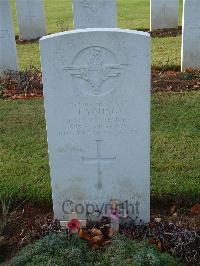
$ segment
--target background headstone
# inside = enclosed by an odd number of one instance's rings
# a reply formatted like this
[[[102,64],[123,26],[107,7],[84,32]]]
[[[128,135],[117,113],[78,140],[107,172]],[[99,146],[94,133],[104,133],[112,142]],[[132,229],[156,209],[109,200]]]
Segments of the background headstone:
[[[113,29],[86,29],[62,33],[44,37],[40,41],[40,45],[42,65],[49,154],[52,184],[54,211],[55,217],[60,220],[68,220],[70,211],[78,212],[78,219],[85,219],[87,211],[101,210],[107,214],[106,206],[113,200],[119,203],[128,205],[129,215],[135,218],[137,216],[145,222],[149,221],[150,208],[149,204],[150,192],[150,38],[148,33],[127,30]]]
[[[183,25],[182,46],[182,70],[183,70],[187,68],[200,68],[200,1],[198,0],[185,0],[184,2],[183,17],[183,21],[182,25]]]
[[[8,70],[17,71],[18,69],[17,60],[16,45],[14,31],[13,32],[12,18],[8,0],[0,0],[0,74],[1,78],[3,76],[5,71],[10,71]]]
[[[113,28],[117,27],[117,23],[116,4],[116,0],[73,0],[73,5],[74,25],[75,30],[76,29],[89,28]]]
[[[20,39],[25,40],[27,40],[36,39],[45,35],[46,33],[45,24],[44,9],[43,0],[16,0],[17,13],[19,29],[20,37]]]
[[[150,30],[152,31],[158,29],[177,28],[178,28],[179,7],[179,0],[151,0],[150,22]]]

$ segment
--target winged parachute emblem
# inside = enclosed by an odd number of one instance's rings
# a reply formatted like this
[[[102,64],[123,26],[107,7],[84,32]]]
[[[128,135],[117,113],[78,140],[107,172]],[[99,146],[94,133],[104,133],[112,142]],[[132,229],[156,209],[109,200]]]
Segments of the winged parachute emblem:
[[[99,95],[103,84],[107,79],[116,77],[122,75],[123,65],[117,64],[105,64],[103,58],[101,48],[97,47],[95,47],[91,49],[91,50],[87,66],[82,65],[78,66],[74,66],[66,67],[63,69],[69,71],[72,76],[78,78],[80,78],[84,80],[90,84],[93,90],[93,94],[95,95]]]

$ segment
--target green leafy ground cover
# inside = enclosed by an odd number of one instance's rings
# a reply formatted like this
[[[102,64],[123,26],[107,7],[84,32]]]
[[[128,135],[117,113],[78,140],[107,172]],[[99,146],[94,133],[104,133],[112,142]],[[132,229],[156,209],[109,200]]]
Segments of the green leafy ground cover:
[[[200,157],[199,141],[200,123],[199,117],[200,105],[200,91],[195,92],[181,93],[157,93],[152,95],[152,136],[151,159],[151,195],[156,199],[166,200],[170,199],[187,198],[195,201],[198,197],[200,188],[199,181],[200,165],[199,161]],[[47,145],[46,138],[43,99],[32,100],[0,101],[0,174],[0,196],[5,197],[11,194],[14,200],[21,200],[25,199],[33,201],[50,201],[51,197],[50,178],[48,164]]]
[[[36,265],[40,266],[45,265],[59,265],[90,266],[94,266],[117,265],[121,266],[125,265],[130,266],[150,265],[155,266],[167,266],[180,265],[169,254],[158,252],[155,247],[149,245],[145,242],[137,242],[129,239],[123,236],[117,236],[112,240],[112,244],[103,250],[99,251],[100,250],[95,251],[89,247],[86,242],[79,239],[68,239],[62,234],[58,235],[52,234],[36,242],[35,245],[29,245],[23,249],[19,256],[13,259],[10,266]]]

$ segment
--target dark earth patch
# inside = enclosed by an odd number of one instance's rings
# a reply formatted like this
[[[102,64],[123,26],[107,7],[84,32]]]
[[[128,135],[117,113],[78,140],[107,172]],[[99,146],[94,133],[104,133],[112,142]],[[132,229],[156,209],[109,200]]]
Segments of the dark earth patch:
[[[151,32],[150,33],[151,37],[156,37],[160,38],[169,37],[176,37],[182,34],[182,27],[180,26],[179,25],[178,29],[166,29],[158,30]]]
[[[22,45],[34,43],[40,42],[39,41],[40,38],[28,40],[21,40],[17,34],[15,37],[15,39],[17,44],[22,44]]]

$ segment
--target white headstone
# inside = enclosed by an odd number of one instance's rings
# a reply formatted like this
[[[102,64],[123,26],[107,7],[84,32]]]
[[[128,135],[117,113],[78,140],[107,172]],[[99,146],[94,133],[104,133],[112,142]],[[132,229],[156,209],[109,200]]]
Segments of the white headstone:
[[[17,60],[16,45],[14,31],[13,32],[12,18],[8,0],[1,0],[0,3],[0,76],[2,77],[6,71],[12,70],[13,71],[17,71],[18,69]]]
[[[150,18],[150,30],[152,31],[158,29],[177,28],[178,28],[179,7],[179,0],[151,0],[150,5],[151,5]]]
[[[25,40],[27,40],[36,39],[45,35],[46,33],[45,24],[44,9],[43,0],[16,0],[17,14],[19,27],[20,39]]]
[[[44,88],[49,154],[52,184],[54,212],[56,218],[60,220],[68,220],[70,211],[78,212],[78,219],[84,219],[87,212],[91,213],[95,210],[101,210],[101,213],[107,214],[109,205],[112,199],[120,204],[128,204],[129,215],[133,217],[137,216],[145,222],[149,221],[150,175],[150,38],[148,33],[117,29],[85,29],[56,34],[41,38],[40,43]]]
[[[198,0],[185,0],[184,2],[183,17],[183,25],[182,46],[182,70],[186,69],[187,68],[200,68],[200,1]]]
[[[117,27],[116,3],[116,0],[73,0],[73,4],[74,24],[74,29],[93,28],[113,28]]]

